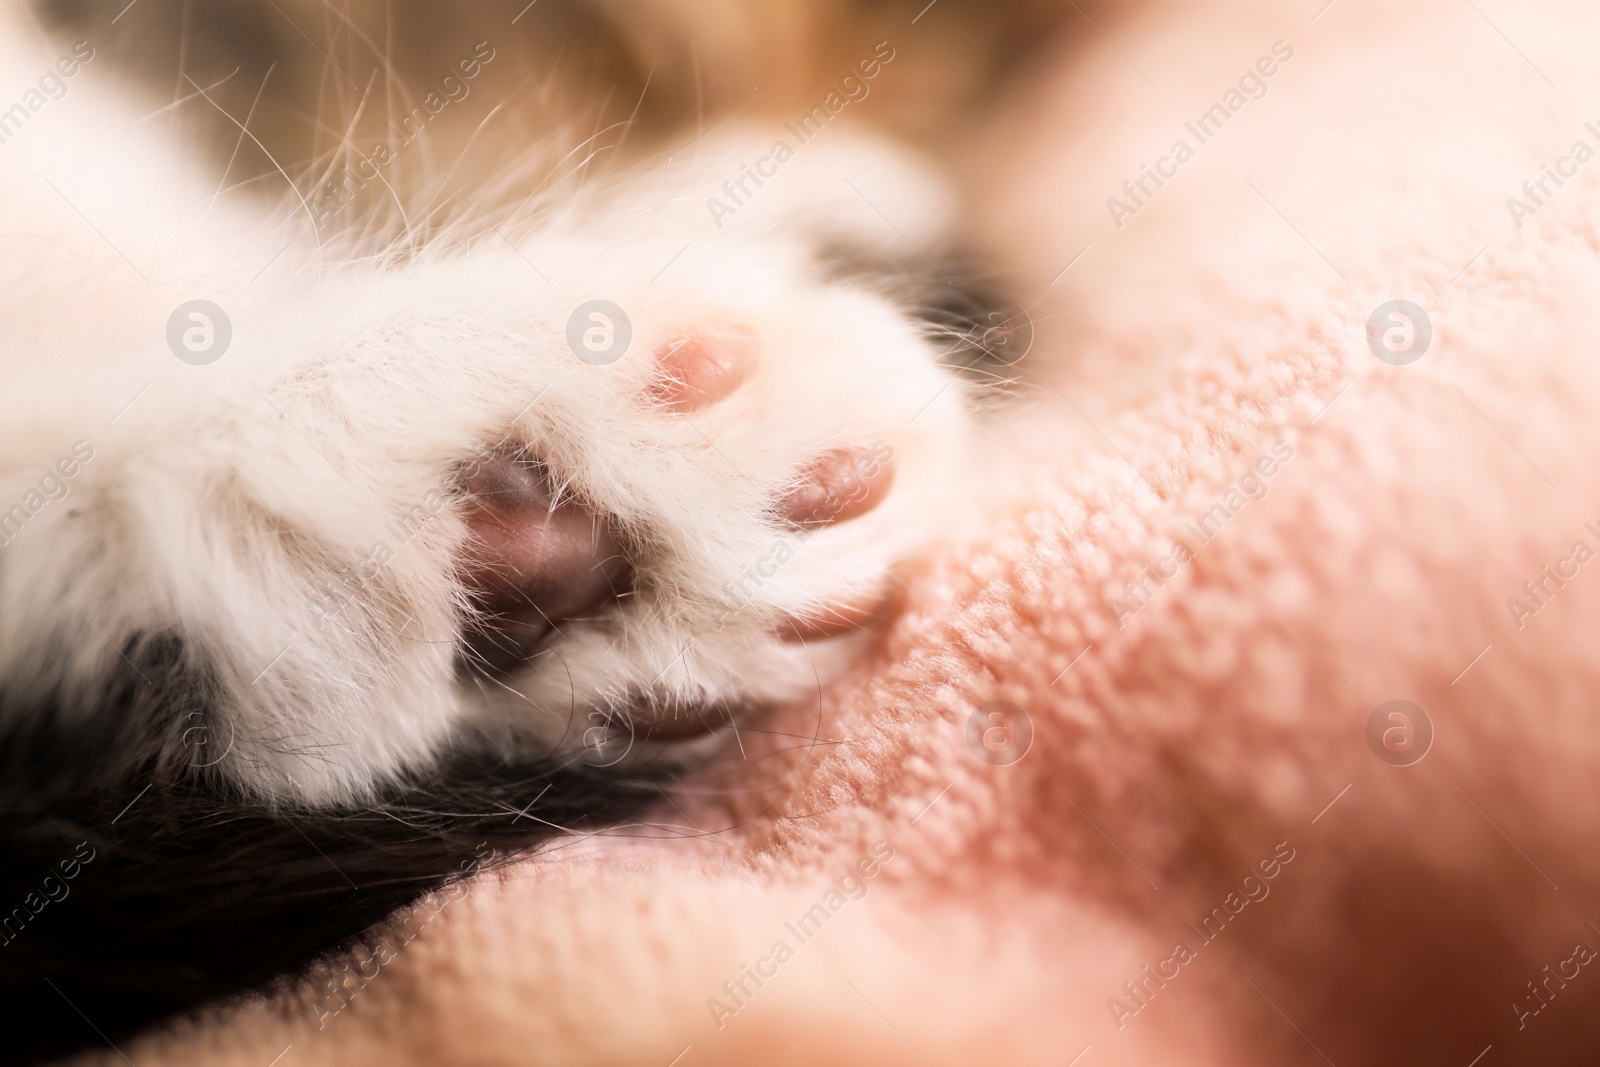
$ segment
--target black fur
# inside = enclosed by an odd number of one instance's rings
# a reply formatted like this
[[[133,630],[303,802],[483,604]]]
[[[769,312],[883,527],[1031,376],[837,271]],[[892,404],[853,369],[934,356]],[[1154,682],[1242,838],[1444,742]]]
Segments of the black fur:
[[[505,758],[464,750],[388,789],[379,802],[340,810],[276,809],[243,799],[195,755],[195,722],[209,722],[207,674],[180,638],[164,635],[132,642],[126,651],[135,668],[122,671],[93,709],[62,707],[59,700],[26,708],[0,694],[0,854],[0,1002],[8,1019],[0,1062],[28,1063],[119,1040],[157,1020],[295,972],[418,898],[480,868],[486,852],[504,860],[568,829],[596,829],[615,823],[657,794],[640,771],[625,779],[578,765]]]
[[[908,308],[923,324],[943,363],[983,388],[973,394],[975,400],[995,398],[1018,380],[1016,368],[1032,349],[1035,326],[1028,311],[1008,298],[1003,286],[977,258],[959,253],[941,253],[931,260],[914,251],[891,260],[863,250],[847,241],[834,241],[823,246],[818,258],[825,280],[867,288]]]

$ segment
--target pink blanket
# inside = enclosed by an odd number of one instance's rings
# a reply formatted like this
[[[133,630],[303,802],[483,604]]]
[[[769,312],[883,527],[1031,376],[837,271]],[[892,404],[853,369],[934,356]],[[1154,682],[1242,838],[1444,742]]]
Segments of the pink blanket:
[[[1600,602],[1600,317],[1600,65],[1600,15],[1590,5],[1299,0],[1269,7],[1216,0],[1201,5],[1098,4],[966,154],[974,215],[1032,307],[1039,337],[1022,399],[995,417],[969,522],[909,580],[878,657],[849,683],[746,733],[725,769],[664,798],[651,824],[584,840],[438,899],[310,987],[233,1008],[124,1050],[139,1064],[1065,1064],[1581,1064],[1600,1056],[1600,853],[1596,853]]]

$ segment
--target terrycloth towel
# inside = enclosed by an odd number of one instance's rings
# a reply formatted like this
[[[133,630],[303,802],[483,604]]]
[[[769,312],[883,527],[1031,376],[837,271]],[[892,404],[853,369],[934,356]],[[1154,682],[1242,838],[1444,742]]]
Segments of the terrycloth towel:
[[[968,522],[912,576],[876,659],[849,683],[744,735],[726,767],[663,800],[655,826],[573,843],[420,912],[306,988],[125,1049],[140,1065],[284,1063],[793,1064],[1410,1064],[1593,1063],[1600,1046],[1600,852],[1596,801],[1600,518],[1600,300],[1600,16],[1591,5],[1317,0],[1263,6],[1216,0],[1203,5],[1099,4],[969,157],[975,217],[1030,302],[1038,335],[1023,396],[997,415]]]

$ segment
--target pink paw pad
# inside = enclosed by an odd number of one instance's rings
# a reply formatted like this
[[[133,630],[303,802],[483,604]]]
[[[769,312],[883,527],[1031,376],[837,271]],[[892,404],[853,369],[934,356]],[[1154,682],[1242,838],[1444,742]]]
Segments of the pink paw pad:
[[[812,530],[856,518],[875,509],[887,496],[894,480],[893,453],[880,441],[871,446],[848,446],[825,452],[803,468],[775,506],[778,517],[794,527]],[[779,629],[779,636],[786,641],[819,640],[860,629],[883,617],[881,606],[862,596],[823,605],[807,615],[790,618]]]
[[[648,389],[648,395],[667,410],[681,413],[703,408],[727,396],[740,386],[752,371],[757,358],[758,342],[754,335],[741,327],[728,327],[718,332],[692,334],[669,343],[658,353],[656,374]]]
[[[894,479],[892,451],[880,441],[872,446],[849,446],[825,452],[800,471],[795,481],[777,503],[777,514],[791,525],[804,528],[826,526],[856,518],[876,508],[888,494]]]

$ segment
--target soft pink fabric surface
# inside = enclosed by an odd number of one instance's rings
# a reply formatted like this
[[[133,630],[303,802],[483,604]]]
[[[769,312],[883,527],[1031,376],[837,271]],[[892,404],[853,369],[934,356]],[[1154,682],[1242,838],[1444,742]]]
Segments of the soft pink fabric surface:
[[[746,760],[665,800],[660,820],[706,833],[578,841],[450,903],[334,1016],[323,991],[239,1011],[126,1050],[138,1064],[185,1063],[292,1063],[895,1064],[1443,1064],[1592,1063],[1600,1047],[1600,967],[1529,993],[1583,943],[1600,948],[1596,710],[1600,564],[1581,567],[1534,615],[1515,620],[1507,602],[1582,541],[1600,551],[1596,353],[1600,160],[1586,163],[1519,229],[1505,201],[1581,139],[1600,150],[1599,14],[1582,4],[1307,2],[1256,6],[1216,0],[1202,5],[1105,4],[1023,87],[968,160],[975,219],[1030,296],[1039,332],[1031,385],[986,446],[977,519],[914,576],[877,661],[823,702],[745,734]],[[1119,229],[1106,203],[1279,42],[1294,56]],[[1398,297],[1425,307],[1435,338],[1420,362],[1396,368],[1373,357],[1364,326],[1377,305]],[[1412,767],[1389,766],[1368,748],[1368,718],[1393,698],[1420,704],[1436,730],[1431,752]],[[975,759],[965,735],[973,710],[998,698],[1022,708],[1035,731],[1028,755],[1009,767]],[[789,928],[881,841],[894,855],[802,945]],[[1181,538],[1199,550],[1128,619],[1112,604]],[[782,940],[795,952],[737,1004],[723,989]],[[1203,546],[1185,529],[1220,501],[1230,514]],[[1182,940],[1194,953],[1162,987],[1146,980]],[[1190,927],[1218,907],[1231,919],[1211,944]],[[1227,496],[1277,446],[1274,470]]]

